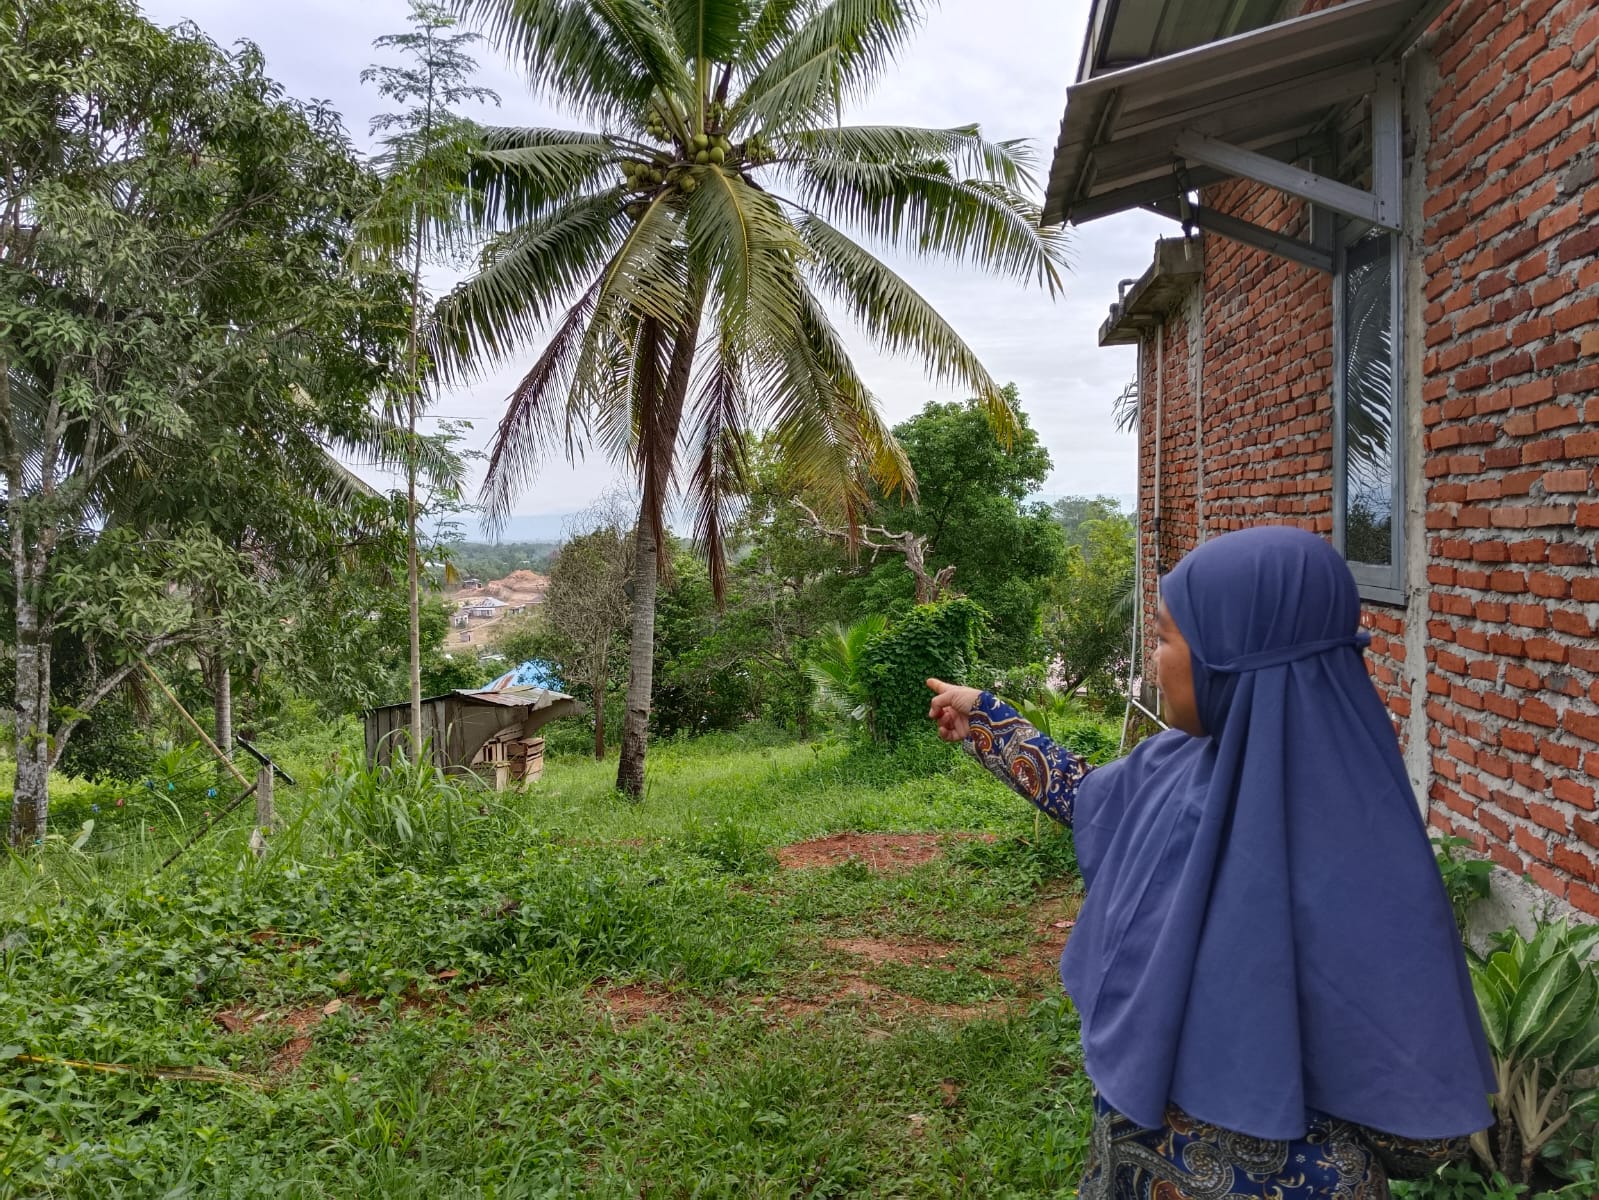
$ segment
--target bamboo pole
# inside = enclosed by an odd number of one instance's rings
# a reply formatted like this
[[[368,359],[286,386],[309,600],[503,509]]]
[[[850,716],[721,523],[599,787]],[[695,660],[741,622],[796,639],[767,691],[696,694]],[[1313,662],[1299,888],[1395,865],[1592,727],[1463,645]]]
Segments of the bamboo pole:
[[[242,786],[250,787],[251,783],[238,769],[228,755],[223,752],[189,712],[146,660],[140,658],[139,663],[142,668],[203,741]]]

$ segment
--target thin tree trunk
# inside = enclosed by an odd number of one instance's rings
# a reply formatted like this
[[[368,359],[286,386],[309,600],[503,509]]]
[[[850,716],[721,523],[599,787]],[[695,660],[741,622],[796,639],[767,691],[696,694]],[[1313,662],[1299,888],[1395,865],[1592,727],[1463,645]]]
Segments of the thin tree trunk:
[[[690,322],[675,335],[665,386],[659,402],[664,406],[655,434],[667,449],[667,464],[646,458],[642,506],[637,526],[629,681],[616,788],[637,801],[644,793],[647,732],[652,697],[655,608],[665,529],[664,511],[651,511],[651,496],[665,497],[667,480],[655,473],[662,470],[670,475],[670,457],[674,451],[689,384],[704,294],[702,285],[693,303]]]
[[[224,755],[231,756],[233,748],[233,704],[231,690],[231,671],[226,661],[218,658],[213,673],[215,728],[215,742]]]
[[[422,743],[422,716],[420,622],[420,592],[417,525],[417,451],[416,444],[418,409],[418,360],[421,248],[418,234],[416,257],[413,263],[408,358],[408,431],[406,471],[407,479],[407,576],[409,616],[409,675],[410,731],[413,759],[421,755]]]
[[[595,731],[594,756],[596,760],[603,760],[605,753],[605,706],[606,692],[604,675],[600,674],[592,684],[591,689],[595,715]]]
[[[412,241],[407,377],[408,406],[407,479],[407,559],[409,622],[410,733],[413,761],[419,760],[422,752],[422,713],[420,623],[420,590],[417,524],[417,427],[420,383],[420,323],[421,275],[424,253],[424,230],[420,211],[413,209],[410,230]],[[436,29],[430,25],[426,31],[427,40],[425,106],[420,143],[424,151],[431,148],[437,91],[433,46]]]
[[[42,531],[30,539],[22,453],[13,418],[8,364],[0,360],[0,439],[4,442],[7,495],[9,499],[9,556],[15,591],[15,626],[14,751],[16,763],[13,799],[8,832],[12,847],[23,848],[42,841],[48,830],[48,782],[50,765],[51,635],[41,618],[38,604],[55,539],[50,531]],[[41,430],[44,440],[56,434],[53,408]],[[54,456],[46,444],[43,467],[46,474],[54,468]]]
[[[15,785],[10,824],[10,841],[14,847],[25,848],[43,840],[47,832],[48,818],[50,647],[42,633],[28,570],[18,572],[16,628],[17,637],[15,715]],[[22,536],[20,528],[13,528],[13,543]],[[25,565],[28,557],[24,552],[16,558]]]
[[[617,789],[636,799],[641,797],[644,789],[646,744],[653,680],[653,647],[656,597],[658,585],[657,542],[651,521],[642,514],[637,527],[636,540],[633,606],[628,688],[617,782]]]

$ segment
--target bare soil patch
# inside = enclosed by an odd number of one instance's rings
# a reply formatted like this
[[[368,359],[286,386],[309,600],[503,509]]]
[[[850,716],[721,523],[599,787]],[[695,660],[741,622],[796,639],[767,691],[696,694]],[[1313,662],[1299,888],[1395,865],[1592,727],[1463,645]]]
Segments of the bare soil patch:
[[[277,1075],[287,1074],[298,1068],[305,1055],[312,1046],[312,1038],[307,1035],[300,1035],[290,1039],[280,1048],[271,1061],[270,1072]]]
[[[898,941],[876,938],[829,938],[823,940],[822,945],[832,951],[845,953],[865,960],[873,966],[887,963],[928,963],[946,959],[954,948],[948,944],[930,941]]]
[[[1032,940],[1024,952],[1003,958],[992,972],[1023,985],[1034,985],[1042,995],[1042,988],[1056,979],[1061,952],[1075,922],[1082,898],[1079,894],[1047,898],[1036,902],[1029,912]]]
[[[926,834],[909,833],[842,833],[778,848],[775,853],[781,866],[790,870],[837,866],[852,860],[859,861],[874,871],[888,873],[908,870],[931,861],[942,853],[945,842],[979,837],[983,840],[993,840],[993,835]]]
[[[986,972],[1017,984],[1018,994],[970,1004],[940,1004],[899,993],[865,977],[875,967],[890,963],[936,966],[955,949],[947,943],[916,938],[825,938],[820,945],[831,951],[847,954],[857,961],[851,968],[812,982],[821,986],[802,995],[776,995],[755,1003],[774,1018],[801,1019],[840,1005],[868,1009],[879,1024],[890,1025],[906,1017],[933,1018],[961,1021],[996,1018],[1023,1010],[1056,986],[1058,958],[1075,920],[1082,898],[1076,894],[1043,898],[1026,910],[1030,936],[1025,950],[1002,959]]]
[[[669,1015],[683,1005],[681,997],[663,988],[647,985],[630,984],[616,987],[607,987],[592,993],[594,1000],[615,1019],[627,1024],[644,1020],[655,1015]]]
[[[1001,1017],[1009,1012],[1022,1012],[1031,1004],[1034,997],[1003,997],[968,1005],[934,1003],[894,991],[856,975],[835,976],[828,994],[803,998],[785,995],[774,995],[751,1002],[751,1007],[763,1010],[771,1020],[797,1020],[815,1016],[839,1007],[867,1010],[876,1024],[888,1026],[909,1018],[930,1018],[959,1021]]]
[[[377,1007],[380,1002],[377,998],[351,996],[285,1009],[263,1009],[248,1005],[240,1005],[214,1013],[213,1020],[229,1034],[243,1034],[260,1027],[269,1028],[276,1036],[289,1035],[274,1054],[269,1069],[274,1074],[284,1074],[297,1068],[312,1044],[314,1030],[325,1020],[346,1008],[369,1010]],[[417,992],[413,988],[399,998],[399,1008],[405,1012],[433,1012],[447,1004],[461,1004],[458,998],[439,991]],[[441,981],[456,978],[458,971],[443,971],[435,977]]]

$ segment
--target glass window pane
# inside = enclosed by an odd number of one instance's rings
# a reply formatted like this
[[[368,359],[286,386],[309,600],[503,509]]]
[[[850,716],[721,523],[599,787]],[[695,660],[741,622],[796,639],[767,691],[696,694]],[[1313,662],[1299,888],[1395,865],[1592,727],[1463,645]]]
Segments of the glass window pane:
[[[1348,561],[1389,566],[1393,560],[1393,531],[1395,395],[1393,368],[1392,235],[1376,230],[1348,248],[1345,258],[1343,309],[1345,328],[1343,346],[1345,477],[1345,554]]]

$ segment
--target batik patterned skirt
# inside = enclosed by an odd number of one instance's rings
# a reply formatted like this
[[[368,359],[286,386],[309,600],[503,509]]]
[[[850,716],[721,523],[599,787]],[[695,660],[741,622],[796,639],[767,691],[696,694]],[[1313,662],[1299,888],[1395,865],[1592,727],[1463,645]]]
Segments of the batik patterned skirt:
[[[1413,1177],[1467,1152],[1465,1140],[1416,1141],[1382,1134],[1348,1122],[1324,1117],[1313,1120],[1302,1138],[1289,1141],[1262,1140],[1230,1132],[1192,1118],[1176,1108],[1168,1110],[1166,1127],[1153,1130],[1140,1128],[1096,1097],[1091,1149],[1079,1193],[1081,1200],[1224,1200],[1235,1197],[1268,1200],[1390,1200],[1389,1177]]]

